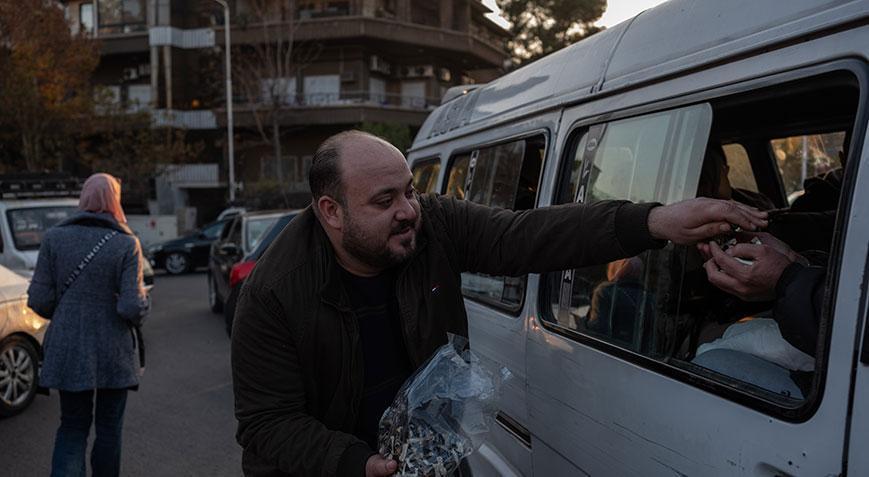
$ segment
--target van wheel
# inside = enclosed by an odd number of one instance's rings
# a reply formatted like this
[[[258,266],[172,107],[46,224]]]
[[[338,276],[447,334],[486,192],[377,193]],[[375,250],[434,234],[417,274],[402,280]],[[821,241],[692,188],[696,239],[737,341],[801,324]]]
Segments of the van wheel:
[[[222,312],[224,308],[224,304],[218,294],[216,285],[214,277],[210,274],[208,276],[208,301],[210,309],[213,313],[218,314]]]
[[[169,274],[176,275],[186,273],[190,267],[190,262],[189,257],[184,253],[178,252],[174,252],[168,255],[167,255],[164,261],[164,267]]]
[[[19,413],[29,406],[34,398],[38,384],[38,376],[37,372],[39,363],[37,352],[31,343],[21,336],[11,336],[0,343],[0,416],[8,417]]]

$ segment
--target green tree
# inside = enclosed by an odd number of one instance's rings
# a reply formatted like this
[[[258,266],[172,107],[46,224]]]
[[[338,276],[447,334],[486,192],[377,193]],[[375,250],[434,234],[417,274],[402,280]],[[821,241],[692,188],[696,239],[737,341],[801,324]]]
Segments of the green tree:
[[[508,42],[513,58],[513,62],[517,65],[524,64],[567,46],[603,29],[592,24],[606,12],[607,0],[496,0],[502,12],[511,25],[510,29],[513,39]]]
[[[409,149],[413,141],[413,137],[409,126],[397,123],[364,122],[358,127],[362,131],[367,132],[383,138],[404,153]]]

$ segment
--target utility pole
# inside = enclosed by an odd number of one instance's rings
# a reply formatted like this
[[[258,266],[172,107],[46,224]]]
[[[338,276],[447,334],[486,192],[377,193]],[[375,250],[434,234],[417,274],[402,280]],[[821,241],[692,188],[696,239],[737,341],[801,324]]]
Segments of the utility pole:
[[[233,114],[232,80],[231,73],[231,46],[230,23],[230,9],[228,3],[224,0],[212,0],[222,6],[224,10],[225,58],[226,96],[227,126],[228,155],[229,197],[230,202],[235,201],[236,189],[234,163],[234,137]]]

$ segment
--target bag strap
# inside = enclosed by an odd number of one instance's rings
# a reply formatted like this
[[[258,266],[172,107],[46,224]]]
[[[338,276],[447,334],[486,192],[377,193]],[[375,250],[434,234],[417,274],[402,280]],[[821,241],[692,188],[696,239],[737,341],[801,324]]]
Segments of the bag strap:
[[[116,230],[112,230],[102,237],[99,241],[87,255],[82,260],[74,270],[71,273],[63,285],[61,289],[58,301],[81,274],[82,272],[101,249],[108,241],[120,233]]]

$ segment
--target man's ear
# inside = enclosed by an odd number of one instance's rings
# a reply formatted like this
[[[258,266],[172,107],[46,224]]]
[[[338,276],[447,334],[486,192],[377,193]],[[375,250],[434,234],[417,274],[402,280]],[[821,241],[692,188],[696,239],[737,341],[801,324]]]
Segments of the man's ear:
[[[323,195],[316,201],[315,206],[317,208],[318,214],[323,225],[338,230],[343,229],[343,209],[337,201],[331,197],[326,195]]]

